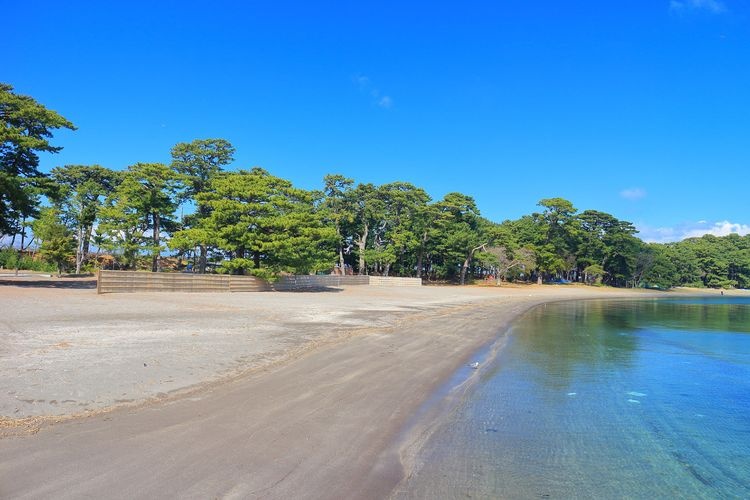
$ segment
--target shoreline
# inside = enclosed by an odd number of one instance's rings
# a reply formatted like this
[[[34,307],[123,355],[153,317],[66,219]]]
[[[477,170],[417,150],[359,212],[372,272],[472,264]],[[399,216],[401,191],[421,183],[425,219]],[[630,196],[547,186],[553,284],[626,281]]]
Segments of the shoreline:
[[[537,308],[556,303],[584,301],[607,301],[657,299],[669,299],[662,292],[643,292],[633,295],[626,292],[621,295],[616,292],[615,296],[568,297],[526,302],[524,310],[518,310],[503,317],[496,334],[467,355],[462,363],[444,377],[443,382],[438,385],[404,425],[391,447],[392,459],[398,460],[402,473],[399,481],[389,493],[386,498],[394,498],[405,492],[398,488],[407,482],[414,469],[416,460],[420,452],[436,430],[440,428],[463,403],[479,382],[484,369],[492,363],[505,347],[510,336],[513,325],[522,319],[524,315]],[[679,294],[683,297],[712,296],[690,290]],[[468,366],[468,360],[479,362],[479,367],[475,370]]]
[[[15,490],[0,493],[41,495],[53,491],[71,491],[70,495],[110,491],[115,483],[123,497],[168,494],[179,496],[228,496],[387,497],[409,473],[408,448],[415,449],[426,430],[405,428],[421,407],[473,354],[493,340],[523,313],[539,304],[561,300],[669,297],[666,293],[588,289],[562,289],[546,287],[480,291],[476,288],[410,292],[422,305],[393,313],[397,320],[366,328],[340,340],[314,346],[291,360],[213,385],[210,390],[133,409],[119,409],[42,428],[39,434],[0,440],[0,486],[13,481]],[[346,292],[342,295],[359,300],[392,297],[394,290]],[[273,299],[327,301],[329,296],[293,294]],[[110,478],[103,483],[91,480],[96,471]],[[366,320],[371,317],[364,307],[353,314]],[[78,474],[63,465],[77,463]],[[122,477],[129,477],[129,486],[120,484]],[[160,475],[168,479],[166,484],[154,479]],[[341,485],[341,477],[351,478],[349,483]],[[145,460],[139,449],[150,450]],[[697,294],[678,292],[679,297]],[[24,466],[34,462],[33,471]],[[132,478],[138,478],[136,491]],[[192,450],[203,450],[197,457]]]
[[[520,477],[534,478],[526,481],[522,496],[540,496],[539,491],[549,492],[554,490],[537,488],[538,484],[561,484],[563,477],[576,477],[559,473],[555,468],[560,460],[575,453],[569,446],[581,445],[577,437],[588,432],[586,427],[597,415],[591,415],[591,401],[619,394],[620,406],[607,399],[606,408],[617,408],[618,414],[627,415],[632,419],[642,418],[640,407],[641,397],[652,395],[655,400],[644,401],[643,410],[655,411],[672,425],[677,415],[667,416],[654,409],[665,395],[656,388],[661,387],[663,370],[649,373],[658,373],[657,378],[635,377],[611,380],[605,376],[599,379],[599,387],[588,387],[591,377],[589,370],[580,370],[579,365],[589,361],[591,371],[606,370],[596,363],[606,366],[620,362],[624,372],[644,361],[632,361],[628,354],[635,358],[641,350],[640,343],[647,344],[650,338],[652,350],[643,349],[646,353],[662,352],[661,347],[667,347],[665,357],[681,355],[683,360],[699,353],[707,359],[712,358],[715,364],[730,363],[715,352],[701,350],[706,346],[698,341],[690,345],[694,351],[665,334],[660,337],[660,328],[668,329],[669,334],[688,330],[688,336],[694,332],[743,332],[744,321],[726,315],[726,308],[742,307],[746,310],[750,294],[735,294],[738,300],[715,302],[709,299],[719,299],[719,295],[688,292],[677,295],[655,297],[652,301],[649,297],[600,298],[551,301],[531,307],[525,314],[520,314],[493,344],[479,351],[489,350],[488,355],[480,361],[490,369],[484,374],[478,373],[467,375],[468,367],[462,368],[453,376],[439,392],[448,395],[448,401],[427,402],[440,407],[427,414],[431,421],[416,424],[417,429],[427,429],[420,434],[402,439],[401,461],[405,463],[403,479],[391,492],[388,498],[425,498],[436,493],[470,497],[501,496],[518,496],[522,489],[505,488],[504,471],[510,471],[508,484],[522,484],[516,480]],[[564,323],[589,320],[589,308],[603,316],[601,310],[610,311],[644,311],[647,319],[642,325],[656,325],[651,328],[641,326],[640,314],[622,323],[613,320],[609,326],[614,332],[604,341],[599,335],[599,329],[592,336],[586,326],[581,334]],[[717,320],[713,323],[704,315],[700,319],[711,326],[690,328],[686,326],[691,317],[694,321],[699,315],[690,313],[684,317],[676,315],[662,323],[652,320],[663,317],[647,313],[665,308],[680,311],[689,308],[722,308],[719,316],[724,322]],[[548,347],[556,342],[567,342],[567,336],[557,334],[561,330],[570,335],[570,340],[585,345],[592,343],[597,347],[578,358],[579,350],[561,353]],[[583,314],[561,315],[562,326],[558,327],[557,322],[549,321],[546,304],[559,304],[566,308],[554,311],[579,311]],[[578,411],[579,407],[589,411],[588,418],[580,419],[575,427],[567,412]],[[537,414],[531,410],[542,410],[537,415],[554,415],[538,423],[533,419],[526,423],[526,414]],[[633,345],[613,343],[612,336],[620,340],[623,336],[637,338]],[[679,456],[670,456],[669,449],[664,454],[673,458],[677,469],[682,469],[687,462]],[[587,478],[588,493],[599,484],[595,474]],[[692,365],[691,361],[673,362],[671,367],[678,374],[684,364]],[[696,474],[715,479],[707,473],[710,469],[705,462]],[[573,460],[585,461],[586,452],[579,449]],[[567,371],[556,364],[556,356],[562,356],[560,362],[565,368],[575,364],[576,368]],[[631,352],[610,358],[610,349]],[[575,480],[571,480],[565,496],[575,491]],[[545,369],[556,370],[560,379],[552,378]],[[677,412],[683,411],[692,415],[691,402]],[[713,487],[714,481],[707,482],[698,480],[695,484]],[[599,316],[589,323],[601,329]],[[676,355],[671,349],[679,345],[683,351]],[[610,485],[617,482],[616,476],[606,478]],[[644,424],[646,435],[654,430],[648,424]],[[600,434],[615,433],[613,428],[606,428]],[[544,343],[538,338],[555,339],[552,343]],[[675,397],[685,404],[684,393]],[[561,436],[551,445],[552,435]],[[552,451],[545,455],[545,451],[529,452],[533,449]],[[561,410],[565,404],[560,398],[568,401],[568,406]],[[700,390],[690,395],[698,398]],[[702,372],[693,369],[691,376]],[[703,414],[695,413],[695,417],[703,418]],[[621,425],[618,429],[627,429],[628,425]],[[733,361],[742,364],[741,357]],[[726,325],[737,325],[737,330]],[[692,475],[686,473],[688,482]],[[672,390],[673,395],[680,391]],[[650,449],[644,452],[647,457]],[[550,424],[556,420],[558,425]]]
[[[512,325],[531,310],[550,302],[541,302],[529,305],[525,309],[507,317],[498,328],[496,334],[466,356],[462,363],[446,376],[409,418],[393,442],[394,455],[399,464],[401,474],[398,482],[386,497],[393,498],[401,492],[400,486],[406,483],[414,471],[417,457],[430,438],[461,405],[480,381],[483,371],[504,348],[509,338]],[[469,366],[470,361],[479,363],[478,369],[474,369]]]

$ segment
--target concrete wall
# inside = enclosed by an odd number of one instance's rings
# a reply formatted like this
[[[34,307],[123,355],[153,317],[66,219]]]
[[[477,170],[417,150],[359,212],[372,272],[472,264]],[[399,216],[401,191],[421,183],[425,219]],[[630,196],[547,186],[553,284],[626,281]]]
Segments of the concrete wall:
[[[100,271],[98,275],[97,293],[157,292],[254,292],[270,290],[268,283],[259,278],[251,276],[207,275],[180,273],[159,273],[128,271]]]
[[[270,285],[262,279],[251,276],[219,275],[204,275],[180,273],[159,273],[128,271],[99,271],[97,293],[157,292],[254,292],[274,290],[281,291],[300,291],[343,286],[422,286],[422,281],[418,278],[383,277],[375,276],[301,275],[282,276],[275,284]]]
[[[274,290],[295,290],[316,289],[328,287],[357,286],[421,286],[423,281],[419,278],[386,277],[361,275],[349,276],[327,275],[293,275],[291,276],[282,276],[274,286]]]
[[[290,275],[281,277],[273,286],[276,291],[287,291],[317,289],[329,287],[354,286],[365,286],[369,284],[369,276],[349,276],[327,275]]]
[[[408,286],[422,286],[422,282],[421,278],[393,277],[369,276],[369,285],[374,286],[395,286],[399,287]]]

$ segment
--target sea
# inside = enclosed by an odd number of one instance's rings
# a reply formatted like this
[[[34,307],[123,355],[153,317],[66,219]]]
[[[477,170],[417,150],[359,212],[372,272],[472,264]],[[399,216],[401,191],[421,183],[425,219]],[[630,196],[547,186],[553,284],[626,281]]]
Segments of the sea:
[[[503,337],[503,347],[480,361],[479,369],[461,371],[466,377],[475,377],[470,389],[443,417],[415,458],[412,474],[394,494],[394,498],[530,498],[670,498],[750,498],[750,297],[725,297],[561,302],[537,307],[520,318]]]

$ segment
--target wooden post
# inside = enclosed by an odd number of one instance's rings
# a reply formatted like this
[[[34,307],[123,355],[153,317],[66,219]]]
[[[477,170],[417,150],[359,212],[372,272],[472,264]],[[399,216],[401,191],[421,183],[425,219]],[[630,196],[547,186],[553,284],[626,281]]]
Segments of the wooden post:
[[[101,294],[101,282],[102,278],[101,274],[101,270],[100,268],[97,272],[97,294]]]

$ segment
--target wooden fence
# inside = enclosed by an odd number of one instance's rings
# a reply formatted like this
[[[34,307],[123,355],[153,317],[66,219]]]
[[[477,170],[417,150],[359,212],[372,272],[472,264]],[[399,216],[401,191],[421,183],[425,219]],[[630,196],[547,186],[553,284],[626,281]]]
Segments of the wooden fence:
[[[283,276],[273,285],[259,278],[250,276],[173,273],[159,273],[128,271],[111,271],[103,270],[98,272],[97,293],[160,292],[255,292],[276,290],[277,291],[298,291],[347,286],[422,286],[422,281],[418,278],[383,277],[375,276],[300,275]]]

